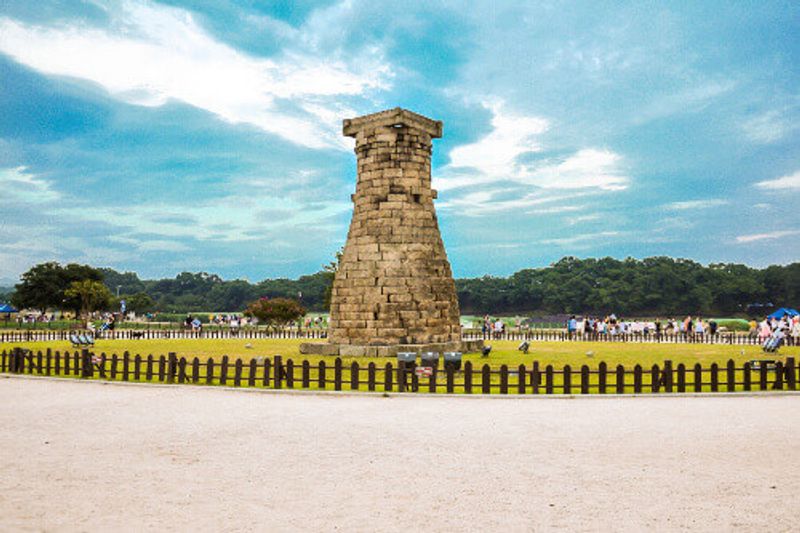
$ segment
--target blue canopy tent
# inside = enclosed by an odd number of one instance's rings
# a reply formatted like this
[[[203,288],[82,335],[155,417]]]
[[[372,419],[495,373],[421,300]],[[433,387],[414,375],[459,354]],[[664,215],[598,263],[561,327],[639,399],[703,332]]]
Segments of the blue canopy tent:
[[[797,316],[800,312],[794,309],[790,308],[785,308],[785,307],[777,310],[768,316],[769,319],[780,319],[787,315],[791,317]]]
[[[0,304],[0,313],[16,313],[19,311],[18,310],[8,304]]]

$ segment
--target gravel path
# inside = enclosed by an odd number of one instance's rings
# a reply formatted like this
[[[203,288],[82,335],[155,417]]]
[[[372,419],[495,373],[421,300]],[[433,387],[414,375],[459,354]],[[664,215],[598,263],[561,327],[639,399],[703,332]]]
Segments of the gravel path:
[[[411,396],[385,398],[378,396],[259,393],[190,386],[128,386],[74,381],[0,377],[0,531],[39,530],[365,531],[386,530],[426,531],[623,530],[798,530],[800,490],[796,453],[800,444],[800,395],[556,399],[470,398]]]

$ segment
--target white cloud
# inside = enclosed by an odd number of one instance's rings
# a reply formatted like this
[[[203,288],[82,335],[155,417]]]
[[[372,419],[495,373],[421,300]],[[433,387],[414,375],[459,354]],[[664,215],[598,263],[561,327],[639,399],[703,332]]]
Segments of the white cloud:
[[[611,239],[619,237],[624,235],[624,233],[619,231],[601,231],[603,232],[591,233],[593,234],[580,233],[571,237],[548,239],[539,241],[540,244],[551,244],[561,246],[572,246],[590,244],[596,244],[606,242]]]
[[[516,161],[519,156],[527,152],[539,152],[541,148],[534,137],[547,131],[549,127],[548,121],[542,118],[517,115],[503,111],[502,103],[484,103],[484,106],[494,112],[491,123],[493,130],[477,142],[457,147],[450,152],[450,167],[468,167],[476,169],[483,174],[490,175],[508,173],[517,167]]]
[[[640,124],[668,116],[700,112],[704,110],[720,97],[729,93],[736,87],[736,81],[723,79],[721,80],[703,80],[682,90],[660,94],[648,105],[644,106],[634,119],[634,124]]]
[[[708,199],[706,200],[694,200],[673,202],[665,205],[664,208],[670,210],[675,210],[679,211],[690,210],[704,209],[728,204],[728,200],[718,199]]]
[[[800,230],[779,230],[774,232],[736,236],[736,243],[747,243],[766,240],[774,240],[786,237],[800,234]]]
[[[790,190],[800,190],[800,171],[796,171],[795,173],[772,180],[761,181],[755,184],[756,187],[769,190],[779,190],[783,191]]]
[[[582,215],[574,217],[568,218],[566,222],[570,225],[576,225],[581,224],[587,222],[591,222],[602,219],[600,213],[591,213],[593,214]]]
[[[527,162],[521,161],[523,156],[542,152],[542,146],[537,138],[549,130],[549,122],[543,118],[516,114],[507,110],[503,103],[492,102],[482,104],[493,113],[491,132],[476,142],[454,148],[450,153],[450,162],[434,180],[434,187],[442,191],[468,187],[484,186],[496,182],[510,182],[530,188],[571,190],[588,189],[611,191],[627,188],[629,180],[622,169],[622,157],[608,149],[584,148],[568,156]]]
[[[44,179],[29,172],[26,167],[22,166],[14,168],[0,169],[0,189],[3,194],[3,199],[26,204],[39,204],[46,203],[58,200],[61,196],[58,192],[52,189],[50,183]]]
[[[98,83],[114,97],[128,103],[146,106],[159,106],[174,99],[208,111],[231,123],[248,123],[301,145],[313,148],[349,146],[337,130],[319,122],[330,122],[330,109],[339,110],[342,97],[362,95],[374,89],[387,88],[391,74],[379,48],[373,47],[345,61],[326,54],[286,51],[276,59],[252,57],[216,40],[201,27],[188,11],[157,5],[144,0],[121,2],[119,11],[108,9],[113,21],[107,29],[81,27],[76,25],[52,27],[31,26],[6,18],[0,18],[0,50],[27,66],[47,74],[68,76]],[[296,111],[286,111],[284,101],[290,101]]]
[[[792,108],[785,108],[777,110],[771,110],[744,121],[741,126],[746,136],[751,140],[757,143],[766,144],[772,143],[782,139],[799,127],[789,117]]]

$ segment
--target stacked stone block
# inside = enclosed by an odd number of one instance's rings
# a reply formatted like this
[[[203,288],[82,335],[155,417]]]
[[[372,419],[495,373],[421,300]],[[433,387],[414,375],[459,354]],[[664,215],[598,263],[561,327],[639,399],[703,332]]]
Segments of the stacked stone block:
[[[356,190],[353,196],[354,210],[344,251],[333,285],[329,338],[330,343],[344,346],[439,345],[456,348],[461,339],[459,311],[454,282],[441,237],[433,202],[437,192],[432,190],[430,161],[433,139],[441,137],[443,123],[397,108],[344,121],[344,135],[355,137],[358,172]]]

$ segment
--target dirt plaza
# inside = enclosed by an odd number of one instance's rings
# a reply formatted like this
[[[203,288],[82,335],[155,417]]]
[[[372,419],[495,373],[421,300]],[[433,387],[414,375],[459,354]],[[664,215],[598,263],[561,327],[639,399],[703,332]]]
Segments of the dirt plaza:
[[[800,493],[800,481],[792,467],[800,430],[795,422],[800,396],[790,393],[757,395],[522,398],[287,393],[234,391],[217,387],[131,385],[3,376],[0,380],[0,446],[5,458],[0,482],[0,529],[5,530],[295,530],[517,530],[675,530],[790,530],[796,527],[796,495]]]

